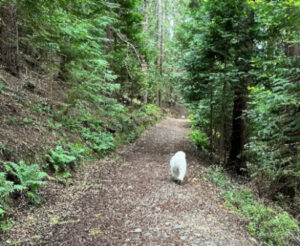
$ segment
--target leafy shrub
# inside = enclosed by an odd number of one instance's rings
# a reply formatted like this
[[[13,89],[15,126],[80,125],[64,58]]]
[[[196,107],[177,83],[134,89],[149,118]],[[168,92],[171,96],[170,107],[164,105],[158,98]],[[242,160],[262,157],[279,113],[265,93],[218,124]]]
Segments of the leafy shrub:
[[[203,111],[207,110],[205,109],[207,108],[203,107],[201,103],[199,103],[198,107],[195,108],[190,105],[187,105],[192,113],[190,114],[188,118],[192,126],[192,128],[206,128],[209,126],[209,122],[206,117],[203,117],[203,114],[207,113]]]
[[[300,126],[300,108],[299,91],[300,86],[299,79],[299,68],[292,68],[289,60],[280,57],[271,63],[266,62],[261,64],[266,72],[268,67],[270,71],[268,86],[260,85],[248,87],[250,92],[251,100],[247,114],[249,121],[249,143],[245,146],[247,161],[247,167],[251,176],[256,176],[259,186],[260,193],[266,195],[272,199],[276,199],[283,207],[289,207],[292,212],[296,215],[300,213],[300,207],[297,201],[300,196],[299,182],[300,178],[299,166],[299,160],[300,156],[298,151],[300,138],[299,132]]]
[[[144,111],[145,113],[148,117],[152,117],[156,119],[156,120],[160,118],[161,116],[162,118],[162,112],[160,108],[155,104],[143,104],[141,108],[141,111]]]
[[[47,153],[46,158],[48,165],[47,165],[50,169],[54,170],[57,173],[64,173],[74,169],[80,164],[80,160],[82,159],[82,155],[81,155],[85,150],[82,148],[77,149],[73,148],[70,150],[64,150],[62,146],[58,145],[59,146],[56,146],[55,150],[50,150],[48,154]]]
[[[238,211],[251,220],[251,222],[249,225],[249,229],[252,235],[256,236],[261,239],[268,243],[268,245],[285,245],[285,243],[292,235],[300,232],[299,228],[297,224],[286,212],[282,212],[277,208],[266,207],[265,205],[259,203],[253,199],[253,194],[247,189],[245,188],[241,190],[234,190],[222,192],[228,200],[233,207],[235,207]]]
[[[34,105],[33,109],[36,113],[45,114],[49,114],[51,111],[51,107],[48,105],[44,105],[40,103],[38,103]]]
[[[97,132],[93,132],[89,129],[91,128],[82,128],[82,129],[81,133],[84,138],[89,141],[88,145],[95,151],[101,155],[103,156],[107,154],[115,149],[114,137],[113,137],[112,133],[108,132],[100,132],[102,131]]]
[[[34,120],[30,118],[24,118],[23,121],[25,124],[29,124],[34,122]]]
[[[143,129],[151,125],[155,122],[161,118],[162,114],[161,110],[154,104],[146,105],[148,104],[143,104],[137,109],[132,111],[130,115],[131,119],[132,119],[135,126],[135,127],[140,126],[144,127]]]
[[[49,129],[56,130],[60,128],[61,126],[62,128],[62,123],[55,123],[50,120],[47,121]]]
[[[137,109],[127,110],[118,115],[117,118],[118,120],[114,123],[119,133],[116,137],[118,141],[122,142],[126,142],[128,143],[133,141],[138,138],[143,131],[147,128],[152,125],[160,119],[162,118],[162,113],[161,109],[154,104],[147,105],[143,104]]]
[[[210,168],[208,171],[211,178],[213,182],[218,184],[218,185],[222,187],[226,187],[230,184],[229,183],[226,179],[223,174],[223,168],[218,166],[213,167],[215,168]]]
[[[192,142],[199,148],[207,148],[209,145],[209,140],[205,133],[202,132],[198,130],[194,130],[189,132],[189,137]]]

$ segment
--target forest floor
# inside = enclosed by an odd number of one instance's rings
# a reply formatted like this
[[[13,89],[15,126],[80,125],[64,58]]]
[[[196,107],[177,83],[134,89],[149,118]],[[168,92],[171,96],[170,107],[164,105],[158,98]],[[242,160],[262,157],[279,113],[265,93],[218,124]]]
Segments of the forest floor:
[[[136,143],[122,148],[116,153],[105,159],[92,162],[82,166],[73,178],[73,184],[67,187],[54,182],[42,188],[42,194],[46,199],[46,203],[41,207],[28,212],[21,211],[15,214],[15,225],[10,231],[3,235],[0,244],[7,245],[133,245],[171,245],[239,246],[256,245],[246,229],[247,221],[232,212],[223,205],[224,201],[219,194],[219,189],[212,183],[205,178],[205,167],[197,155],[187,136],[189,125],[187,120],[168,118],[144,133]],[[180,149],[187,153],[188,170],[187,179],[183,185],[177,185],[169,179],[169,161],[172,155]]]

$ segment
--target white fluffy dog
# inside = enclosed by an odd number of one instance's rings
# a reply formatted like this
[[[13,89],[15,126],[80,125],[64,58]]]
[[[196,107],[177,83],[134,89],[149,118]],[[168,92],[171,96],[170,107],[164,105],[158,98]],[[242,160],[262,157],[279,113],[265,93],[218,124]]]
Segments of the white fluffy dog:
[[[183,151],[179,151],[171,158],[170,163],[170,165],[171,179],[180,184],[182,183],[185,176],[187,167],[186,159],[186,155]]]

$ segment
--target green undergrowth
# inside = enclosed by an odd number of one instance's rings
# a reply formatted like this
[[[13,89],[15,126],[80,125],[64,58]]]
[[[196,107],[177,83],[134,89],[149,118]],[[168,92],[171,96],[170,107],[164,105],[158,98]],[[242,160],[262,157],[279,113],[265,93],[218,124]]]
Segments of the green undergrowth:
[[[210,167],[208,170],[208,175],[212,181],[222,188],[221,194],[224,196],[226,206],[237,213],[245,217],[249,220],[248,229],[251,235],[263,241],[264,245],[272,246],[279,245],[277,246],[290,245],[289,242],[298,240],[300,235],[300,229],[296,221],[291,216],[276,205],[266,205],[256,200],[254,195],[247,187],[232,184],[226,176],[222,168],[220,167]]]
[[[43,198],[39,195],[38,191],[40,186],[47,184],[44,180],[47,175],[47,173],[41,170],[38,164],[32,164],[28,165],[23,160],[18,163],[12,162],[0,162],[2,167],[4,168],[4,172],[0,172],[0,232],[11,228],[12,223],[8,216],[10,210],[10,206],[12,201],[12,195],[18,196],[22,193],[26,195],[29,200],[32,204],[41,204]]]
[[[79,145],[70,144],[64,147],[62,145],[58,145],[53,149],[49,150],[47,154],[45,156],[46,164],[43,166],[47,169],[46,170],[54,172],[59,178],[63,179],[65,184],[69,183],[70,182],[71,172],[76,170],[82,162],[84,158],[84,152],[85,154],[88,150],[84,148]]]
[[[208,149],[209,145],[210,145],[208,136],[207,135],[204,130],[206,128],[204,127],[205,123],[203,121],[202,117],[201,117],[194,112],[196,111],[191,110],[192,113],[190,115],[188,119],[191,124],[191,129],[188,134],[189,138],[194,145],[198,148],[203,150]]]
[[[138,138],[142,132],[159,121],[163,117],[162,112],[157,106],[153,104],[149,104],[149,105],[144,104],[137,109],[131,109],[131,112],[130,117],[123,115],[119,127],[121,130],[120,134],[116,134],[116,141],[122,143],[128,143],[132,142]]]
[[[204,133],[199,130],[191,130],[188,135],[191,141],[197,148],[204,149],[209,147],[209,140],[205,133]]]
[[[45,180],[47,177],[65,185],[72,184],[72,173],[76,172],[79,166],[88,160],[101,158],[106,156],[117,149],[120,144],[127,144],[137,139],[142,132],[162,118],[162,111],[152,104],[135,106],[125,108],[124,106],[116,104],[114,108],[107,112],[85,106],[81,105],[62,105],[58,110],[54,109],[47,105],[37,104],[32,106],[33,114],[46,116],[46,123],[40,123],[47,127],[43,127],[43,134],[54,134],[59,141],[49,146],[42,146],[47,150],[37,159],[42,161],[38,164],[32,164],[28,161],[21,160],[17,163],[10,161],[0,161],[0,232],[10,229],[13,225],[9,215],[11,213],[14,199],[19,199],[21,194],[25,194],[30,203],[35,206],[39,205],[43,202],[43,198],[39,194],[39,187],[47,184]],[[7,156],[13,151],[0,142],[0,155]],[[34,118],[28,117],[23,120],[25,128],[30,124],[36,124]]]

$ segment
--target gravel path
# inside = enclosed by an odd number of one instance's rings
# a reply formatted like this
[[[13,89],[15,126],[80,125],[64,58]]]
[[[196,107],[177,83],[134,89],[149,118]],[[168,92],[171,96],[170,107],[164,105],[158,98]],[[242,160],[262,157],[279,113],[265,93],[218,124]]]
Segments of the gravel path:
[[[109,158],[87,164],[75,175],[73,186],[65,187],[54,183],[44,188],[43,192],[48,201],[44,206],[26,214],[16,215],[18,222],[10,232],[4,235],[0,244],[7,245],[131,245],[164,245],[245,246],[254,244],[246,230],[246,223],[223,206],[224,202],[220,196],[217,188],[204,178],[204,169],[196,156],[187,136],[189,125],[186,120],[168,118],[149,130],[135,144],[125,148]],[[187,152],[188,172],[188,177],[184,185],[177,185],[169,180],[169,161],[172,155],[179,150]]]

